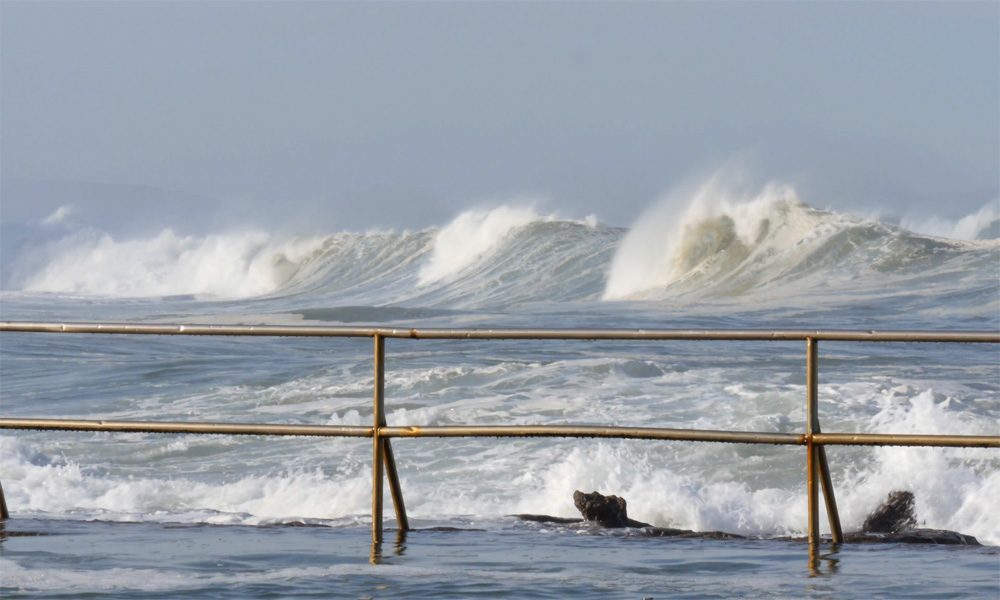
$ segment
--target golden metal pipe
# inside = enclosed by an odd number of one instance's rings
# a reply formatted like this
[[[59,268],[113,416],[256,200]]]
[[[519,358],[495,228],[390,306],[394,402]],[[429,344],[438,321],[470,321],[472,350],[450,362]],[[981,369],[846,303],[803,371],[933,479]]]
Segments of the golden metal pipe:
[[[268,326],[99,323],[72,323],[5,321],[0,323],[0,331],[19,332],[225,336],[316,337],[369,337],[429,339],[549,339],[576,340],[677,340],[794,341],[813,340],[884,342],[927,342],[1000,343],[1000,332],[973,331],[957,332],[904,331],[778,330],[687,330],[557,329],[476,329],[414,328],[406,329],[371,327],[313,326]]]
[[[558,426],[535,425],[523,426],[500,426],[401,426],[380,428],[379,436],[388,438],[445,437],[544,437],[642,439],[768,444],[781,445],[804,445],[806,436],[799,434],[719,431],[711,430],[562,425]]]
[[[409,525],[395,461],[391,444],[389,439],[384,436],[379,437],[383,437],[385,470],[388,481],[397,521],[397,526],[400,531],[404,531],[409,530]]]
[[[816,445],[816,455],[818,462],[818,466],[820,477],[820,482],[822,489],[831,530],[832,542],[836,544],[844,543],[844,537],[833,487],[832,478],[830,473],[824,446]]]
[[[833,543],[843,543],[843,534],[831,476],[825,450],[821,445],[816,445],[815,435],[820,433],[821,429],[818,412],[818,340],[811,339],[807,340],[807,387],[808,403],[807,413],[811,413],[807,420],[807,436],[808,446],[807,453],[811,455],[809,466],[814,470],[807,476],[815,482],[818,473],[829,521]],[[816,522],[816,534],[818,543],[818,510],[815,516]],[[811,500],[810,509],[815,507]],[[814,491],[814,487],[810,487],[810,491]],[[809,522],[812,524],[812,515]]]
[[[43,430],[125,432],[186,434],[217,434],[240,435],[284,436],[342,437],[372,437],[373,431],[371,427],[353,426],[293,425],[273,424],[186,422],[127,421],[103,420],[16,418],[0,418],[0,429]]]
[[[608,427],[602,426],[451,426],[435,427],[401,426],[380,428],[380,438],[450,437],[547,437],[645,439],[782,445],[806,445],[805,436],[801,434],[742,432],[688,429]],[[372,427],[230,423],[176,422],[17,418],[0,418],[0,429],[125,432],[177,434],[207,434],[326,437],[373,437]],[[820,433],[813,435],[815,445],[863,445],[1000,448],[1000,436],[929,435]]]
[[[887,446],[957,447],[972,448],[1000,448],[1000,436],[937,435],[907,434],[860,434],[838,433],[821,433],[813,435],[816,445]]]
[[[397,527],[401,532],[409,529],[405,506],[393,451],[390,440],[379,433],[379,437],[382,438],[384,464],[397,521]],[[381,339],[382,350],[380,355],[381,362],[382,398],[381,402],[382,406],[379,422],[379,428],[387,426],[384,407],[384,380],[385,366],[384,339],[376,335],[376,340]]]
[[[818,488],[816,447],[813,438],[815,425],[818,421],[816,416],[818,395],[818,347],[817,340],[813,338],[807,338],[807,385],[806,435],[807,451],[807,494],[808,516],[808,541],[811,546],[818,545],[820,540],[819,531],[818,508]]]
[[[0,483],[0,520],[5,520],[10,518],[10,517],[4,494],[3,492],[2,483]]]
[[[384,450],[383,440],[380,434],[380,426],[383,421],[384,401],[384,338],[377,334],[374,338],[374,382],[373,437],[373,480],[372,503],[372,535],[373,543],[381,544],[383,529],[382,525],[383,509],[383,472]]]

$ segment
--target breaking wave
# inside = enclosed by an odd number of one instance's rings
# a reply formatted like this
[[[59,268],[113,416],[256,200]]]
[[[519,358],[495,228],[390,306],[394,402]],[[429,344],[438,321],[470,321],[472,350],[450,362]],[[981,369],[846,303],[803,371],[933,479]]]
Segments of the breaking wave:
[[[468,211],[460,215],[451,223],[439,231],[435,236],[431,253],[419,270],[419,285],[425,285],[442,280],[459,273],[485,254],[495,249],[511,231],[530,223],[541,220],[551,220],[551,216],[545,219],[531,208],[520,208],[509,206],[502,206],[491,211],[479,210]]]
[[[884,284],[886,276],[910,283],[929,277],[990,276],[1000,258],[1000,241],[993,239],[966,241],[955,238],[990,238],[999,221],[992,204],[962,219],[893,225],[809,206],[791,186],[773,183],[752,194],[729,185],[718,175],[701,184],[666,196],[628,230],[600,224],[591,216],[584,222],[562,219],[514,204],[463,212],[444,227],[412,232],[374,232],[284,237],[260,231],[185,236],[168,229],[150,237],[124,240],[87,228],[65,231],[63,235],[21,242],[13,258],[5,257],[5,290],[110,297],[153,297],[189,295],[202,299],[231,299],[289,297],[335,298],[339,304],[432,306],[454,308],[499,307],[528,302],[630,300],[758,294],[782,296],[838,284]],[[51,226],[60,226],[68,208],[51,217]]]
[[[735,295],[757,290],[794,292],[786,287],[793,283],[800,289],[888,276],[904,278],[952,269],[958,273],[982,267],[997,259],[997,242],[975,243],[916,234],[907,229],[850,215],[817,209],[802,202],[792,187],[772,182],[753,195],[731,185],[722,173],[693,188],[680,190],[666,197],[639,219],[624,238],[611,263],[603,296],[604,300],[653,299],[686,294],[709,295]],[[938,229],[979,238],[993,225],[991,206],[947,226],[942,221]]]

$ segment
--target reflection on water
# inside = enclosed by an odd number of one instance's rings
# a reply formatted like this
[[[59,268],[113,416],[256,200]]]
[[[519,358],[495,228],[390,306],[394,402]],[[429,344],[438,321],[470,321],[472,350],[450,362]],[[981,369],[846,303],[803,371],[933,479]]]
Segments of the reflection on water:
[[[404,556],[406,549],[407,530],[396,530],[396,534],[392,552],[388,556]],[[373,565],[383,564],[385,556],[383,553],[383,543],[379,542],[372,542],[369,562]]]
[[[825,577],[832,576],[838,573],[839,569],[840,558],[837,557],[840,546],[839,544],[830,544],[827,554],[822,553],[822,545],[809,544],[809,565],[810,577]]]
[[[372,544],[370,528],[359,524],[341,527],[259,527],[26,519],[14,519],[0,525],[0,596],[34,598],[64,597],[68,589],[77,597],[91,594],[116,600],[166,595],[197,600],[222,597],[259,598],[525,597],[552,598],[684,598],[753,597],[800,598],[935,597],[996,597],[997,547],[911,547],[891,544],[825,546],[810,557],[810,569],[802,573],[803,543],[775,540],[721,540],[654,538],[541,529],[507,521],[476,522],[477,530],[448,526],[390,533],[382,544]]]

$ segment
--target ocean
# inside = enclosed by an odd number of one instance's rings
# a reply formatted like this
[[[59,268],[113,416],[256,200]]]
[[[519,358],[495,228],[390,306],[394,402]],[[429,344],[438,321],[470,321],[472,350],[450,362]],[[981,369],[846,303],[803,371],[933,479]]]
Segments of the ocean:
[[[807,525],[805,451],[798,447],[637,440],[445,438],[392,440],[412,532],[398,533],[387,494],[385,543],[371,544],[371,441],[365,438],[284,438],[220,435],[1,431],[0,478],[12,518],[0,528],[0,590],[8,598],[387,598],[391,597],[634,598],[793,597],[826,598],[988,598],[1000,595],[1000,454],[994,449],[831,447],[827,453],[845,531],[855,530],[893,489],[914,492],[918,525],[973,535],[982,547],[889,544],[828,546],[811,562],[805,543],[771,538],[803,536]],[[591,217],[575,220],[512,204],[465,211],[439,228],[291,235],[257,230],[188,235],[169,229],[125,240],[90,226],[26,222],[6,230],[0,315],[4,321],[111,322],[486,328],[1000,330],[1000,222],[992,205],[964,218],[921,222],[883,221],[811,206],[787,186],[773,185],[750,197],[719,199],[708,186],[681,205],[665,202],[627,229]],[[386,413],[388,425],[618,425],[794,433],[805,431],[805,342],[441,340],[386,340]],[[372,339],[76,335],[4,333],[0,337],[0,414],[15,417],[345,425],[371,425]],[[820,343],[819,413],[824,432],[998,435],[1000,419],[1000,350],[993,344]],[[575,517],[574,490],[623,496],[631,517],[657,526],[741,534],[742,540],[650,538],[635,531],[520,521],[516,513]]]

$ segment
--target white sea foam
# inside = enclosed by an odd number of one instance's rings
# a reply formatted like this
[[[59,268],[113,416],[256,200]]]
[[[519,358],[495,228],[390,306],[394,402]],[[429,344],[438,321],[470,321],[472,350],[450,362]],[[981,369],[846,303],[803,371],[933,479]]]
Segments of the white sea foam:
[[[180,477],[165,479],[148,477],[113,478],[85,472],[77,463],[56,461],[36,465],[11,438],[3,438],[3,465],[10,483],[4,489],[9,505],[22,515],[62,515],[128,521],[151,521],[254,525],[302,519],[335,519],[364,513],[370,505],[370,480],[364,475],[342,478],[331,478],[318,471],[277,474],[270,476],[245,476],[230,482],[209,483]]]
[[[119,241],[106,234],[82,230],[45,246],[39,251],[50,258],[40,271],[29,276],[20,288],[28,292],[49,292],[117,297],[138,297],[188,294],[221,298],[238,298],[262,295],[278,289],[292,277],[302,261],[314,255],[324,238],[314,236],[277,240],[262,231],[239,234],[218,234],[201,237],[179,235],[169,229],[153,237]]]
[[[921,275],[975,272],[998,249],[994,243],[967,244],[917,235],[883,224],[807,206],[788,185],[772,184],[748,193],[722,172],[699,185],[674,192],[651,209],[629,232],[599,225],[592,215],[581,222],[556,218],[516,204],[464,212],[438,231],[353,233],[292,237],[256,232],[185,236],[168,229],[150,237],[122,240],[92,229],[66,226],[66,210],[52,215],[57,224],[19,233],[29,237],[5,249],[3,287],[8,290],[117,298],[193,295],[200,299],[239,299],[265,296],[336,297],[339,305],[372,307],[406,303],[455,309],[504,308],[525,302],[615,300],[752,296],[757,300],[795,296],[821,287],[829,295],[831,281],[883,287],[887,277]],[[990,206],[948,227],[951,234],[974,230],[993,218]]]
[[[401,442],[397,449],[409,513],[416,518],[444,519],[461,515],[494,519],[521,512],[578,516],[571,502],[573,490],[610,492],[627,498],[631,517],[661,526],[767,536],[803,533],[805,523],[804,476],[797,449],[753,449],[721,444],[653,444],[645,442],[518,440],[500,446],[475,440],[449,440],[434,444]],[[106,519],[255,525],[294,520],[332,521],[366,515],[370,508],[370,447],[348,440],[320,446],[330,455],[315,455],[317,447],[282,446],[274,441],[239,451],[230,436],[157,438],[136,435],[117,451],[108,445],[105,463],[123,452],[133,459],[185,466],[166,479],[147,471],[126,477],[89,468],[60,454],[38,454],[16,438],[0,437],[0,460],[8,502],[16,513]],[[800,430],[802,386],[753,378],[754,370],[711,367],[674,371],[668,361],[637,361],[623,357],[587,357],[571,360],[409,368],[396,364],[389,377],[389,424],[590,423],[792,432]],[[1000,482],[990,450],[871,448],[835,452],[830,456],[844,528],[857,530],[864,518],[893,488],[915,491],[920,525],[971,533],[985,543],[1000,544],[1000,520],[989,507]],[[821,386],[827,430],[909,433],[993,434],[997,400],[961,383],[932,390],[919,382],[879,379]],[[344,373],[270,388],[222,391],[254,412],[279,420],[282,414],[317,419],[332,425],[363,425],[371,417],[364,383]],[[234,451],[257,473],[222,476]],[[219,471],[220,475],[209,480],[196,474]],[[969,411],[971,398],[985,404]]]
[[[991,239],[1000,237],[998,230],[1000,219],[1000,201],[994,200],[976,211],[958,219],[950,219],[939,217],[934,217],[923,219],[904,218],[901,222],[901,226],[907,230],[922,234],[951,239],[964,240]]]
[[[696,186],[679,188],[659,201],[636,222],[619,247],[610,266],[604,296],[608,300],[642,297],[684,281],[694,284],[717,284],[721,278],[748,280],[751,285],[776,278],[797,265],[831,233],[836,231],[842,216],[811,209],[800,201],[794,189],[787,185],[771,183],[756,193],[749,193],[737,184],[728,171],[721,171]]]
[[[419,271],[419,285],[425,285],[442,280],[460,272],[489,252],[495,249],[512,230],[532,222],[551,219],[541,215],[532,208],[513,205],[502,205],[490,210],[480,209],[463,212],[450,223],[441,229],[435,237],[430,255]]]

